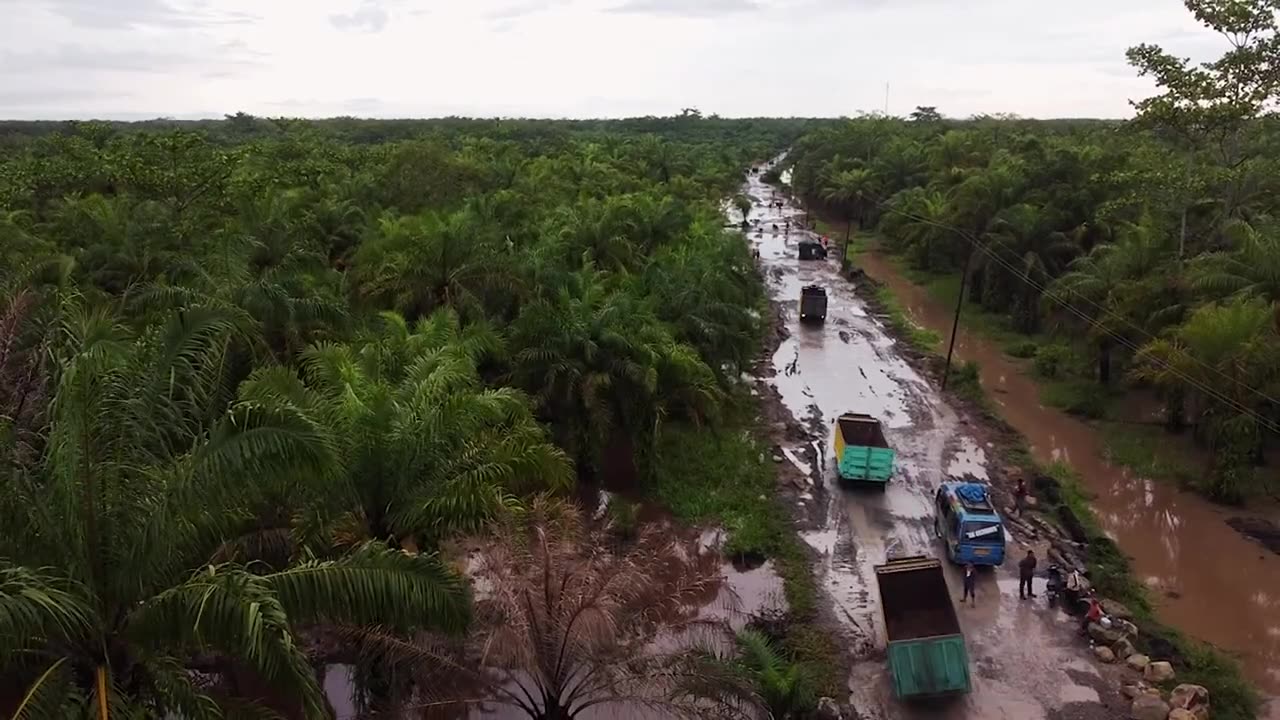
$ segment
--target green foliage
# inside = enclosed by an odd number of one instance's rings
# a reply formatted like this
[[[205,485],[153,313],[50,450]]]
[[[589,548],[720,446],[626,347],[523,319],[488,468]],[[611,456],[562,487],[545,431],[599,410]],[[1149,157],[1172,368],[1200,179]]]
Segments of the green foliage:
[[[1036,342],[1029,340],[1015,341],[1005,345],[1003,351],[1011,357],[1022,359],[1038,358],[1043,347]]]
[[[269,684],[289,713],[321,718],[326,710],[299,629],[343,627],[400,643],[421,628],[460,633],[472,613],[466,584],[433,553],[438,544],[600,471],[606,459],[634,465],[643,481],[663,467],[669,426],[710,437],[759,345],[764,290],[741,236],[723,231],[722,202],[740,187],[743,166],[785,149],[806,121],[728,121],[695,114],[614,122],[267,120],[240,113],[215,122],[0,124],[0,499],[5,560],[0,580],[0,671],[28,693],[25,717],[85,715],[102,693],[114,715],[208,717],[265,710],[195,679],[236,667]],[[727,479],[720,505],[741,554],[776,553],[787,548],[780,512],[768,501],[770,475],[758,466],[753,494],[735,493]],[[362,659],[358,693],[375,715],[415,681],[381,672],[385,655]],[[636,528],[635,508],[618,504],[614,526]]]
[[[755,630],[746,629],[739,632],[736,637],[739,667],[755,690],[770,718],[777,720],[803,717],[816,705],[816,696],[811,683],[812,671],[801,664],[788,659],[768,637]]]
[[[906,338],[910,345],[921,352],[931,352],[938,348],[942,339],[937,333],[917,325],[909,316],[887,287],[881,286],[876,291],[876,299],[888,314],[886,320],[891,329],[900,337]]]
[[[1038,376],[1047,379],[1055,379],[1063,375],[1072,358],[1072,353],[1070,348],[1064,345],[1058,343],[1042,346],[1034,350],[1034,356],[1033,369]]]
[[[686,425],[668,425],[659,438],[652,492],[655,499],[682,520],[692,523],[718,523],[727,530],[726,553],[733,556],[762,558],[772,556],[779,547],[783,528],[781,516],[771,500],[774,493],[773,468],[768,462],[766,451],[745,429],[732,432],[710,432]]]
[[[1092,419],[1099,419],[1107,415],[1112,399],[1111,393],[1107,389],[1087,380],[1063,380],[1047,382],[1041,387],[1041,400],[1044,404],[1061,409],[1071,414]]]
[[[1178,456],[1176,449],[1171,449],[1166,436],[1162,431],[1146,426],[1121,425],[1117,423],[1107,425],[1104,433],[1106,458],[1111,462],[1128,467],[1145,477],[1170,480],[1185,488],[1193,488],[1203,482],[1203,473],[1197,470],[1189,461]]]
[[[980,375],[981,369],[979,364],[975,361],[966,361],[951,368],[947,385],[948,389],[960,396],[978,403],[985,403],[986,399],[982,388]]]

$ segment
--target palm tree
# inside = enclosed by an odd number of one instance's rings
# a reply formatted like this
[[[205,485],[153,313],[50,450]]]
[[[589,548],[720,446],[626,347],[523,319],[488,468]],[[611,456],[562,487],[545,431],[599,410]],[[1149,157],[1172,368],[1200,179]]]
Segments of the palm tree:
[[[1155,316],[1175,316],[1178,312],[1170,309],[1165,291],[1169,281],[1159,272],[1173,256],[1168,235],[1155,228],[1147,218],[1141,223],[1127,223],[1118,229],[1116,242],[1097,245],[1087,254],[1072,261],[1067,272],[1050,286],[1050,294],[1071,309],[1056,308],[1056,312],[1069,323],[1081,325],[1098,350],[1098,380],[1103,384],[1109,384],[1111,377],[1111,354],[1119,339],[1132,340],[1135,327],[1141,327]]]
[[[1272,305],[1261,299],[1238,297],[1226,303],[1202,306],[1168,337],[1146,343],[1135,358],[1134,377],[1190,400],[1192,416],[1200,419],[1198,431],[1213,451],[1210,496],[1231,503],[1241,499],[1249,467],[1262,436],[1258,418],[1267,408],[1266,397],[1275,391],[1280,372],[1275,359],[1280,348],[1280,338],[1275,331]]]
[[[284,367],[258,370],[242,388],[241,397],[247,401],[316,428],[338,455],[344,472],[327,492],[328,503],[316,509],[325,514],[329,535],[343,535],[344,542],[376,540],[397,548],[402,544],[428,547],[452,532],[473,530],[503,508],[515,503],[515,492],[566,488],[572,468],[564,453],[549,442],[532,415],[529,401],[518,389],[485,389],[476,370],[479,362],[501,351],[497,337],[481,325],[462,327],[455,312],[441,309],[412,328],[398,314],[383,313],[378,331],[356,345],[320,344],[302,353],[302,379]]]
[[[476,222],[471,212],[461,211],[447,215],[428,213],[415,216],[385,216],[378,223],[377,231],[367,238],[355,254],[355,277],[360,293],[383,308],[395,309],[413,322],[440,307],[449,307],[468,317],[480,315],[496,294],[513,289],[514,277],[509,270],[508,253],[492,229]]]
[[[234,323],[215,309],[192,307],[134,338],[101,310],[69,310],[58,354],[61,361],[42,464],[2,474],[0,542],[7,551],[0,563],[0,669],[19,703],[5,710],[15,717],[213,717],[261,705],[250,688],[266,685],[286,704],[308,717],[324,717],[327,706],[302,646],[301,630],[319,624],[383,625],[403,632],[418,626],[460,631],[468,617],[463,583],[433,555],[408,556],[379,546],[363,546],[341,558],[290,565],[248,564],[226,559],[226,543],[257,534],[256,518],[269,511],[265,498],[287,496],[306,479],[330,474],[339,459],[317,429],[246,402],[225,413],[221,359]]]
[[[913,189],[897,195],[890,211],[898,239],[905,243],[913,266],[922,270],[944,269],[948,267],[939,254],[947,239],[956,239],[954,230],[950,227],[951,205],[947,196],[937,190]]]
[[[1214,298],[1224,298],[1233,296],[1262,298],[1272,303],[1280,302],[1280,230],[1270,225],[1253,226],[1241,221],[1232,221],[1224,230],[1224,235],[1235,248],[1230,251],[1221,251],[1205,254],[1192,261],[1190,272],[1194,289]]]
[[[1038,331],[1041,315],[1041,289],[1056,277],[1078,251],[1077,245],[1065,234],[1049,230],[1048,220],[1042,212],[1026,203],[1001,210],[982,239],[987,252],[977,254],[974,265],[973,289],[984,306],[991,310],[1008,312],[1017,329],[1027,334]]]
[[[846,233],[843,247],[848,248],[853,223],[855,219],[860,227],[865,223],[868,210],[875,205],[880,184],[874,172],[867,168],[854,168],[836,173],[830,177],[822,192],[824,200],[840,208],[846,225]]]

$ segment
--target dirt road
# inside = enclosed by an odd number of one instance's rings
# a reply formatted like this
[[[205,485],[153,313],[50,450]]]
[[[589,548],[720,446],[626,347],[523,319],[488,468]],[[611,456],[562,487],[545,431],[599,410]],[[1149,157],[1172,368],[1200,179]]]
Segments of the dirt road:
[[[906,361],[880,321],[872,317],[838,272],[838,260],[798,261],[797,245],[804,235],[795,227],[803,212],[785,203],[783,209],[769,207],[775,192],[753,175],[744,190],[758,201],[750,216],[757,224],[747,235],[758,250],[771,294],[784,310],[790,336],[774,354],[775,377],[770,380],[796,419],[813,431],[814,438],[782,447],[790,461],[803,465],[815,443],[821,467],[805,467],[807,475],[820,479],[829,492],[803,495],[801,500],[826,497],[825,522],[805,538],[824,557],[823,581],[852,642],[863,651],[850,680],[851,701],[862,716],[877,718],[1011,719],[1116,717],[1113,683],[1088,659],[1087,650],[1074,634],[1070,619],[1045,607],[1043,599],[1019,601],[1012,562],[979,578],[977,607],[958,608],[971,656],[974,691],[968,696],[938,707],[906,707],[892,700],[883,661],[884,642],[872,567],[894,554],[941,555],[932,533],[932,494],[947,475],[970,474],[986,478],[986,450],[967,433],[965,423]],[[849,410],[869,413],[883,420],[889,441],[898,453],[898,470],[885,492],[841,489],[835,476],[831,441],[836,415]],[[826,323],[820,327],[801,326],[797,318],[800,288],[811,283],[826,287],[829,305]],[[959,598],[959,572],[949,567],[948,581]],[[793,219],[791,233],[784,232],[786,219]]]

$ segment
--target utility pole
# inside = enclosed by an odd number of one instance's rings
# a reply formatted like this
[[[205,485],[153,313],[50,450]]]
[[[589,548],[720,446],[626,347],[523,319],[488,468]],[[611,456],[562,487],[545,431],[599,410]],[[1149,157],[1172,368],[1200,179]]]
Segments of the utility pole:
[[[890,84],[886,82],[885,102],[884,109],[884,113],[887,118],[889,111],[889,104]]]
[[[964,266],[954,316],[953,323],[941,386],[942,391],[946,389],[948,382],[955,342],[958,329],[958,325],[964,300],[964,295],[971,262],[975,249],[970,247]]]

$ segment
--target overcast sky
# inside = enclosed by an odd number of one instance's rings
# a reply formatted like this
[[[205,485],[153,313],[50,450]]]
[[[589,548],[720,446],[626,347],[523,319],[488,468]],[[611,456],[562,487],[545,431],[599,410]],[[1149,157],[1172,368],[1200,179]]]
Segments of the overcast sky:
[[[1151,85],[1125,64],[1124,49],[1145,40],[1198,59],[1216,56],[1223,44],[1200,28],[1177,0],[592,0],[0,0],[0,118],[86,118],[215,117],[241,110],[257,115],[417,117],[446,115],[593,116],[671,115],[688,106],[725,116],[837,116],[884,109],[887,82],[890,114],[905,114],[918,105],[935,105],[947,116],[1006,111],[1029,117],[1125,117],[1131,100],[1151,94]]]

